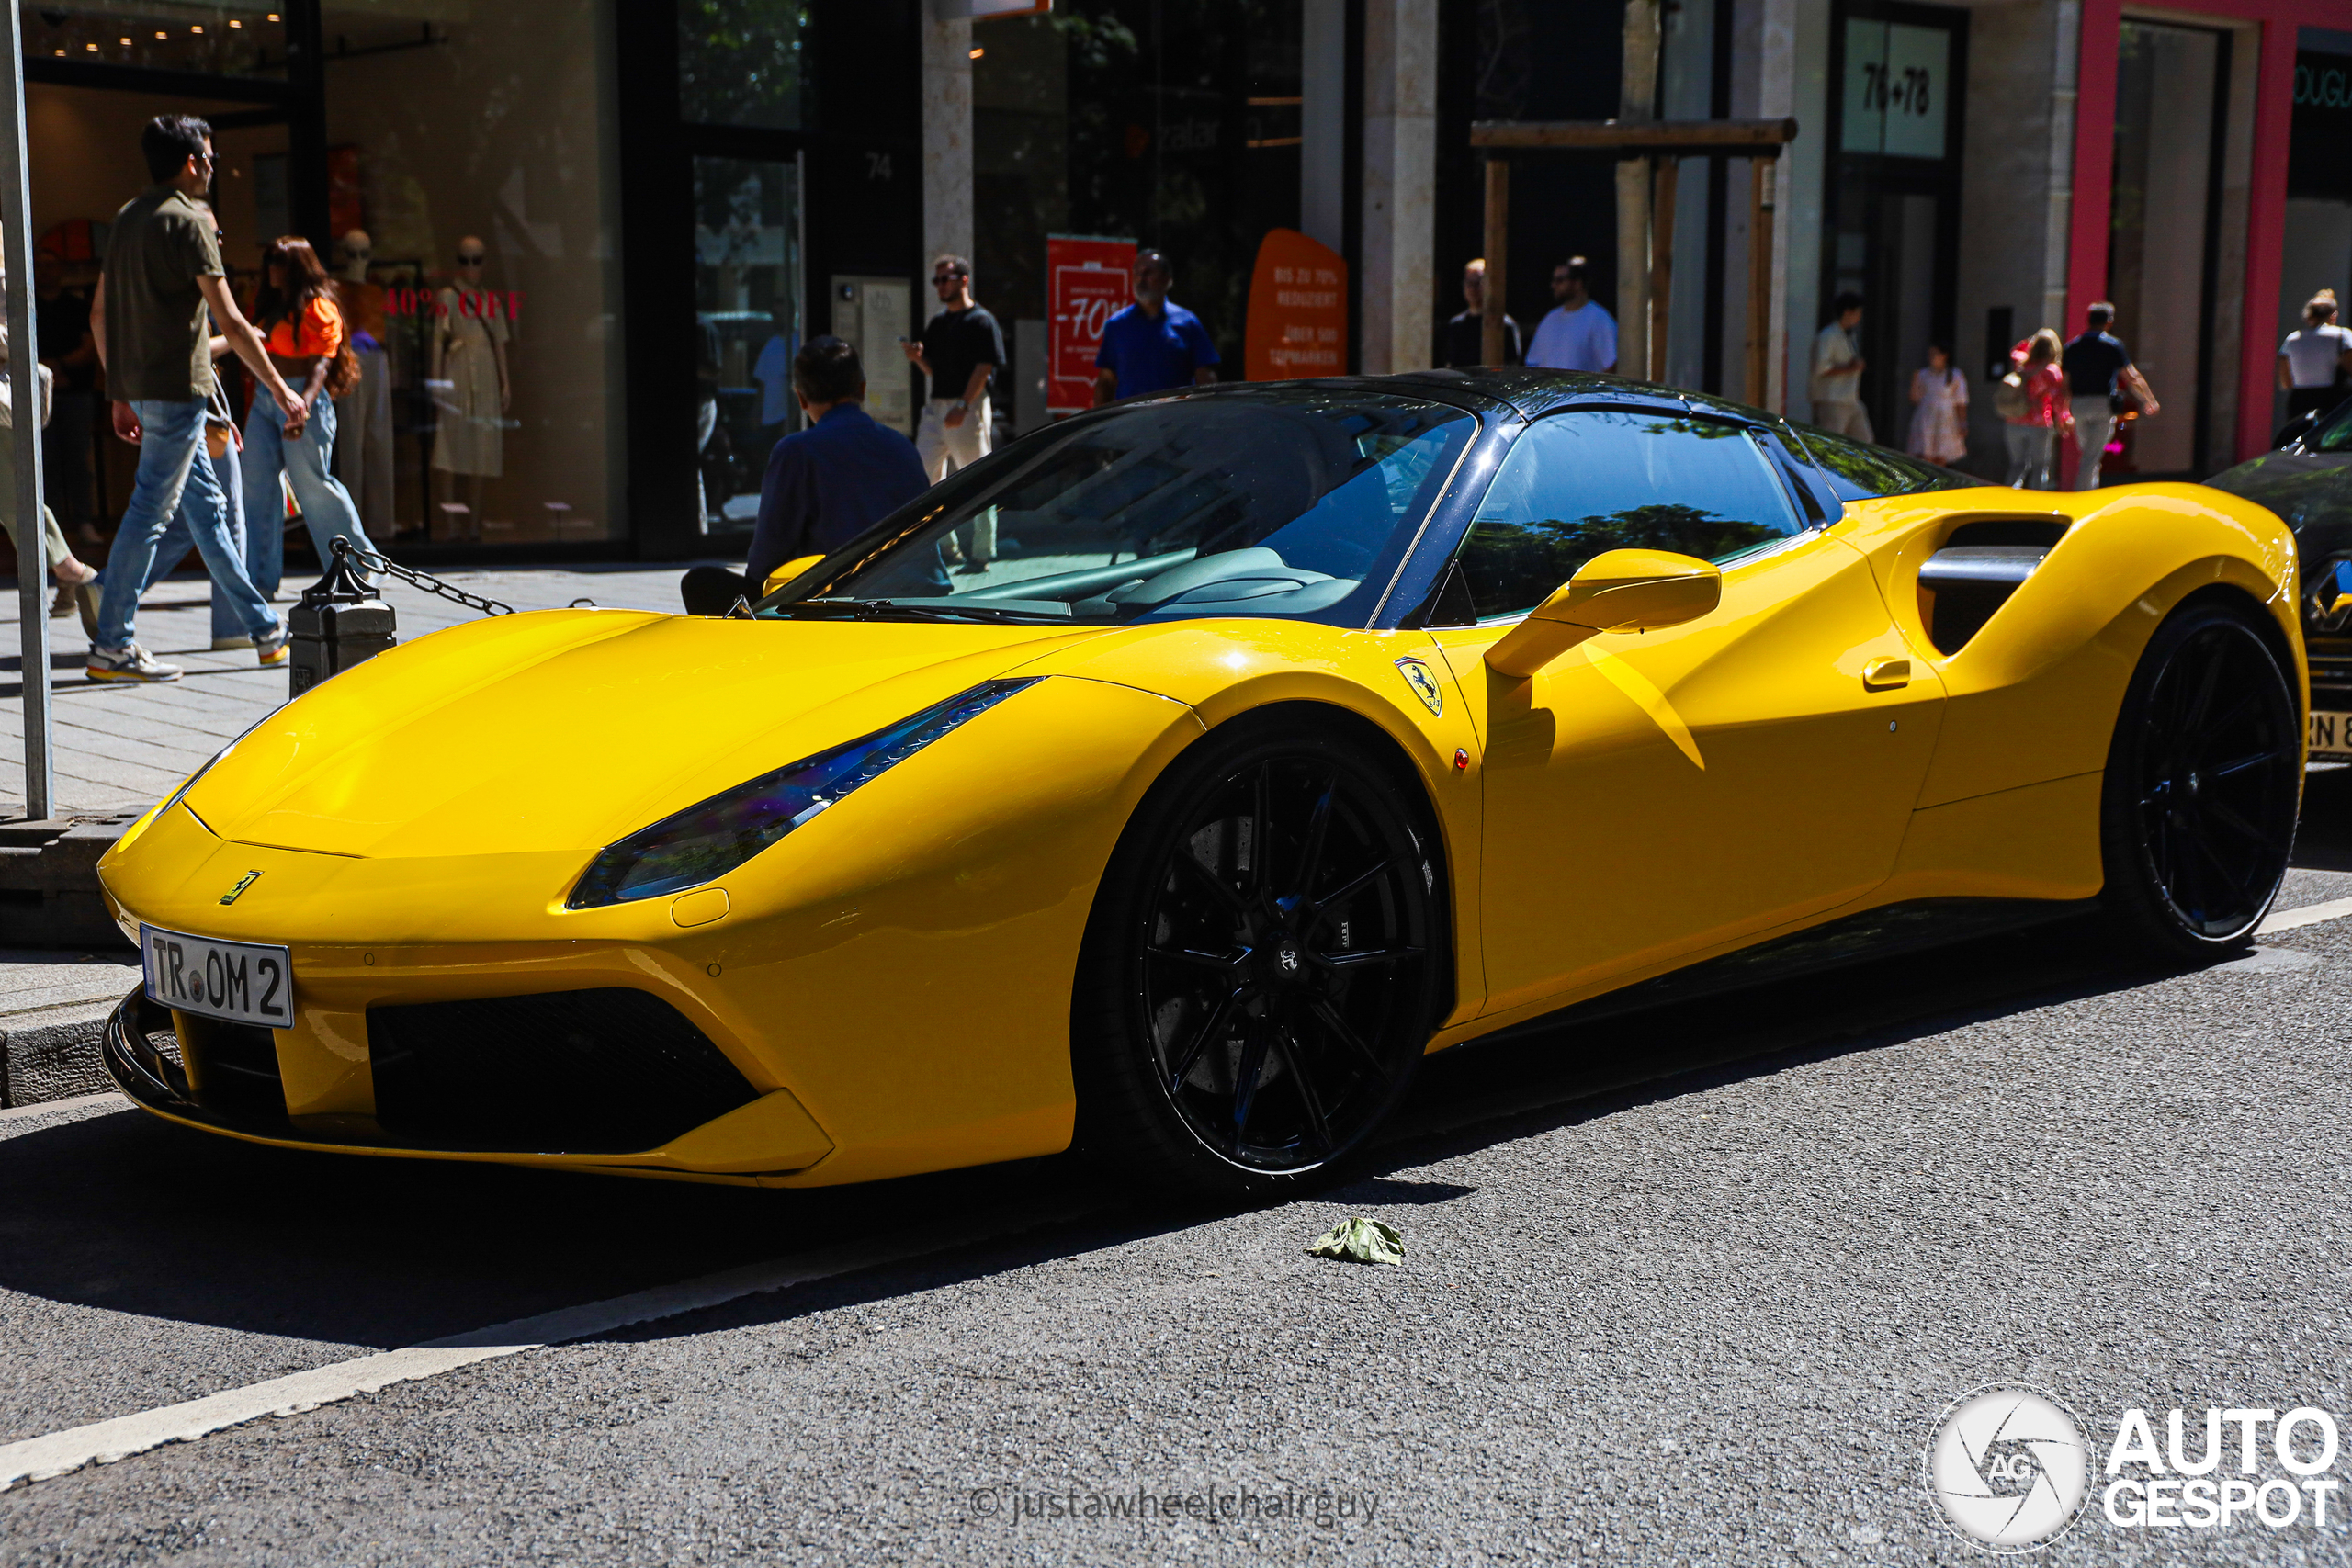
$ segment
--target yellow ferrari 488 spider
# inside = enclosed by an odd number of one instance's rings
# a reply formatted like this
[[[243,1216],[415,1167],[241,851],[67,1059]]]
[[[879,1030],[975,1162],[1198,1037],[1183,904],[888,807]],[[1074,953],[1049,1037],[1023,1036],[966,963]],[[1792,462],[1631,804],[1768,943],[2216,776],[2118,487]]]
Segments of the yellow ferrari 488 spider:
[[[1156,1183],[1261,1191],[1325,1168],[1367,1138],[1404,1095],[1420,1056],[1655,980],[1688,988],[1857,949],[1856,939],[2104,908],[2156,948],[2187,961],[2246,942],[2281,881],[2300,805],[2305,683],[2291,536],[2270,512],[2204,488],[2159,483],[2061,495],[2001,489],[1711,399],[1600,377],[1511,370],[1210,388],[1122,405],[1052,425],[965,469],[831,556],[792,563],[763,603],[722,619],[594,609],[514,615],[421,637],[311,689],[232,745],[124,836],[100,874],[146,971],[108,1027],[107,1058],[123,1089],[159,1116],[270,1145],[799,1186],[848,1182],[1081,1148]]]

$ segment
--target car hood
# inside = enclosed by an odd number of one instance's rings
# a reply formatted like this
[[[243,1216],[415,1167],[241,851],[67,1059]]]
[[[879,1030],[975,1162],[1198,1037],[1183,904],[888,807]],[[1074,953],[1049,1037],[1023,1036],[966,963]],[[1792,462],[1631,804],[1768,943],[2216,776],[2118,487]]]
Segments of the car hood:
[[[517,614],[435,632],[348,670],[280,709],[225,752],[187,791],[187,804],[213,833],[237,841],[352,857],[430,857],[592,849],[738,783],[875,729],[1100,630],[923,623],[708,619],[610,609]]]

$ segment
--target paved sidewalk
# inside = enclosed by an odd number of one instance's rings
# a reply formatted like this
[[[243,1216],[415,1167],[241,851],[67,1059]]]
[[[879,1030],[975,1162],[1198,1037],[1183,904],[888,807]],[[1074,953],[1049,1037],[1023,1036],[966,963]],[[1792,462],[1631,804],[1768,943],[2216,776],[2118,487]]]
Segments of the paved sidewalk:
[[[209,581],[198,574],[159,582],[141,604],[137,637],[157,657],[187,669],[183,682],[153,686],[94,685],[84,674],[88,642],[74,618],[50,621],[59,816],[96,816],[145,807],[288,696],[287,668],[260,669],[252,650],[209,651]],[[679,564],[643,570],[633,563],[611,567],[454,569],[440,574],[456,586],[526,609],[557,608],[585,596],[603,605],[679,611]],[[13,578],[0,581],[0,818],[23,814],[23,710],[17,590]],[[402,584],[390,584],[384,597],[395,606],[402,640],[472,617],[473,612]],[[289,583],[278,609],[283,615],[306,580]]]

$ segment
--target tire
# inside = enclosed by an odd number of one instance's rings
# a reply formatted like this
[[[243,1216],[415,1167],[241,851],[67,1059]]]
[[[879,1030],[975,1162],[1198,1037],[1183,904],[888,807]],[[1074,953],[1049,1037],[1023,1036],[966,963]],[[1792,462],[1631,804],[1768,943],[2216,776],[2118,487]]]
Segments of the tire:
[[[1442,889],[1425,805],[1363,745],[1288,722],[1243,719],[1198,743],[1157,783],[1123,834],[1092,909],[1073,998],[1073,1067],[1078,1095],[1077,1147],[1089,1157],[1149,1187],[1225,1198],[1261,1196],[1295,1188],[1363,1145],[1404,1095],[1435,1023],[1450,963]]]
[[[2161,626],[2142,657],[2122,705],[2105,773],[2102,802],[2103,901],[2127,936],[2170,961],[2195,964],[2246,946],[2269,908],[2287,870],[2299,813],[2303,753],[2297,694],[2264,636],[2256,612],[2218,599],[2184,605]]]

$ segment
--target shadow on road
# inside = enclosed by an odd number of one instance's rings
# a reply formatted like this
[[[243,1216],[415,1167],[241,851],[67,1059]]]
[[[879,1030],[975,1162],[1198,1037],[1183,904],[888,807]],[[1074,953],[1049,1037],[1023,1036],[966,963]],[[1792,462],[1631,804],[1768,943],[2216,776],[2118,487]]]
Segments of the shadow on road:
[[[56,1302],[331,1343],[396,1347],[749,1263],[898,1232],[916,1238],[944,1214],[1011,1213],[1099,1190],[1099,1179],[1066,1157],[853,1188],[783,1192],[277,1150],[190,1132],[129,1110],[0,1139],[0,1287]],[[1883,1046],[1963,1022],[2143,983],[2151,972],[2109,947],[2097,927],[2078,921],[1444,1054],[1429,1061],[1403,1125],[1310,1198],[1384,1205],[1450,1202],[1473,1189],[1394,1174],[1455,1154],[1801,1063]],[[718,1310],[720,1321],[757,1321],[975,1278],[1039,1258],[1069,1255],[1197,1223],[1202,1211],[1134,1199],[1084,1222]],[[632,1338],[707,1330],[714,1320],[706,1313],[639,1330]]]

